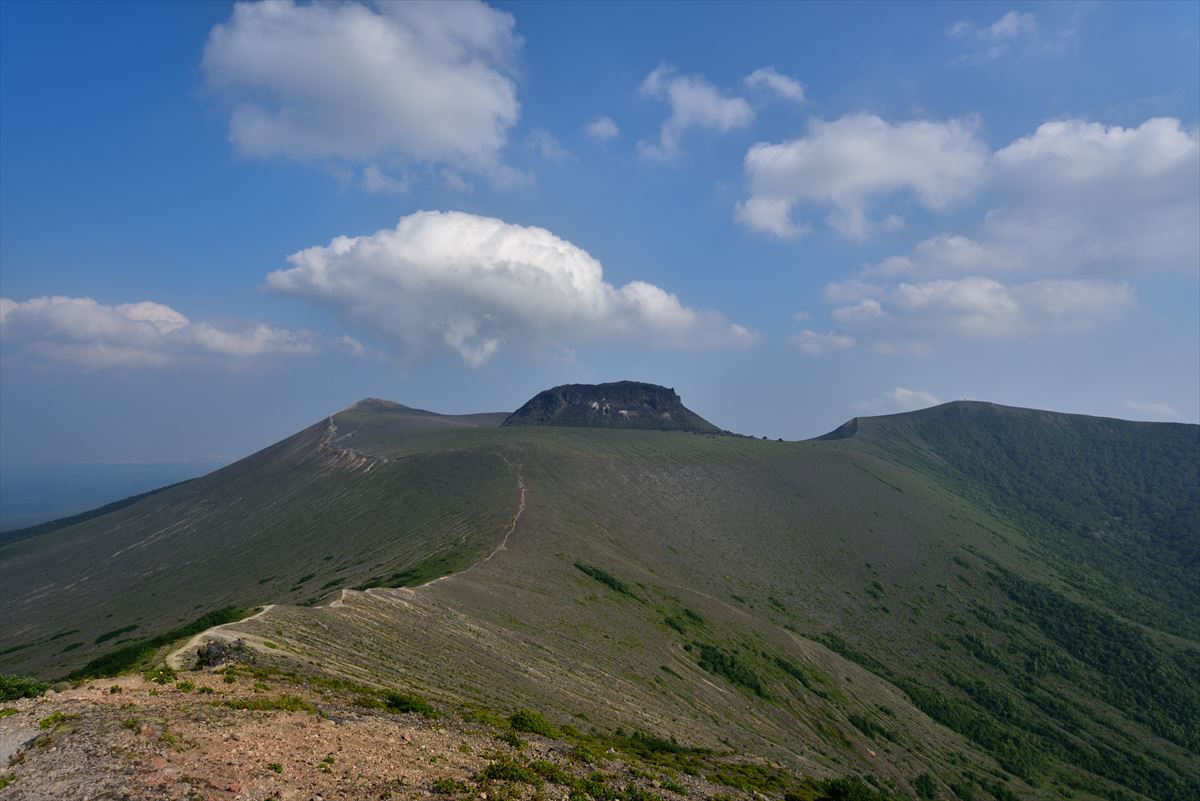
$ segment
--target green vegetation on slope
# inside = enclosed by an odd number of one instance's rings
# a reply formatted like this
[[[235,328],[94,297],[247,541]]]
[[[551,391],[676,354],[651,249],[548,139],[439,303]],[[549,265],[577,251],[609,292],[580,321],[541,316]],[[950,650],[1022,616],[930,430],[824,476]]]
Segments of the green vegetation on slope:
[[[250,614],[250,610],[234,607],[225,607],[205,614],[188,624],[145,639],[140,639],[109,651],[69,674],[67,679],[80,679],[106,677],[137,670],[149,663],[162,648],[202,632],[212,627],[240,620]]]
[[[957,403],[913,414],[913,432],[937,458],[928,464],[966,495],[996,508],[1030,534],[1064,567],[1065,577],[1089,595],[1100,597],[1117,611],[1167,631],[1186,631],[1194,638],[1200,637],[1200,480],[1200,427],[1177,424],[1155,424],[996,407],[986,404]]]
[[[871,793],[963,798],[1196,799],[1200,794],[1195,712],[1200,676],[1194,609],[1157,590],[1131,587],[1162,575],[1192,593],[1198,575],[1183,569],[1196,493],[1160,494],[1135,515],[1126,509],[1146,488],[1128,481],[1106,483],[1105,472],[1137,473],[1140,458],[1188,470],[1194,456],[1173,457],[1158,428],[1120,430],[1159,445],[1120,445],[1121,459],[1103,466],[1107,446],[1094,448],[1092,485],[1108,528],[1067,527],[1024,477],[1030,459],[1063,499],[1079,488],[1053,477],[1076,469],[1037,445],[1037,426],[1076,430],[1056,416],[1029,412],[1021,422],[991,420],[1010,411],[978,404],[973,413],[932,422],[921,413],[861,422],[854,438],[820,443],[778,443],[681,433],[535,427],[478,428],[411,424],[412,412],[357,410],[336,415],[336,437],[350,437],[358,451],[329,446],[320,429],[199,488],[15,546],[14,556],[42,566],[68,542],[99,555],[123,554],[88,581],[144,574],[137,544],[184,516],[173,546],[204,542],[213,553],[190,550],[159,622],[124,613],[83,623],[61,613],[33,634],[5,642],[7,664],[52,664],[75,627],[82,643],[133,624],[150,633],[179,624],[190,589],[232,602],[284,600],[268,614],[233,627],[271,645],[255,658],[290,670],[317,664],[330,675],[377,686],[409,686],[444,709],[466,703],[498,709],[545,710],[545,718],[519,713],[505,723],[515,744],[518,726],[583,731],[597,743],[639,740],[665,770],[697,769],[730,786],[807,799]],[[490,552],[512,519],[519,468],[528,502],[504,549],[472,570],[422,590],[347,592],[338,605],[296,606],[320,599],[318,587],[416,583]],[[835,775],[866,773],[864,782],[821,786],[790,780],[799,764]],[[954,453],[955,426],[997,431],[967,453]],[[29,596],[67,602],[45,589],[79,578],[45,569]],[[1127,570],[1110,551],[1128,540],[1142,543]],[[212,515],[244,495],[236,517]],[[130,597],[162,589],[127,582]],[[1172,426],[1191,446],[1199,429]],[[26,620],[5,598],[5,620]],[[275,503],[269,514],[249,506]]]

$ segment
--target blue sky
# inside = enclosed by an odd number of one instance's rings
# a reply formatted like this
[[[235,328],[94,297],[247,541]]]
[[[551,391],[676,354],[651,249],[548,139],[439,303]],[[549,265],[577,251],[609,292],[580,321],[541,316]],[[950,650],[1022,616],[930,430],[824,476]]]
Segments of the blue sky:
[[[1135,419],[1196,421],[1200,415],[1200,6],[1194,3],[1080,4],[715,4],[273,5],[0,3],[0,294],[5,298],[0,390],[0,451],[10,476],[31,463],[215,463],[250,453],[368,394],[447,412],[510,409],[550,384],[634,378],[674,386],[697,412],[737,432],[796,438],[820,434],[853,415],[891,412],[961,397]]]

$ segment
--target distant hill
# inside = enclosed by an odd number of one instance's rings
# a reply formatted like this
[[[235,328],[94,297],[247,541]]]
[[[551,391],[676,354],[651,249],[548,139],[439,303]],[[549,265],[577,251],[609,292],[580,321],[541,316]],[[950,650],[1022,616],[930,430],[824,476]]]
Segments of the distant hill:
[[[853,419],[820,440],[855,438],[857,443],[924,470],[960,493],[984,504],[1037,538],[1082,592],[1103,593],[1108,602],[1136,619],[1171,630],[1183,629],[1200,640],[1200,490],[1200,426],[1185,424],[1137,422],[1013,407],[961,400],[910,413]]]
[[[576,427],[644,429],[720,433],[718,428],[684,406],[678,394],[672,389],[652,384],[630,381],[609,383],[561,385],[538,393],[504,421],[504,426],[526,426],[530,425]]]
[[[277,605],[221,631],[249,643],[257,669],[417,693],[485,720],[533,709],[561,728],[631,744],[738,791],[813,799],[795,776],[864,776],[871,793],[827,797],[885,799],[1200,799],[1200,574],[1194,556],[1200,533],[1200,426],[1117,421],[967,402],[852,422],[830,439],[788,443],[606,425],[621,410],[669,410],[673,424],[687,425],[677,394],[659,386],[550,389],[526,405],[529,424],[498,425],[503,415],[447,416],[377,400],[366,400],[224,470],[0,547],[0,670],[61,676],[225,606]]]

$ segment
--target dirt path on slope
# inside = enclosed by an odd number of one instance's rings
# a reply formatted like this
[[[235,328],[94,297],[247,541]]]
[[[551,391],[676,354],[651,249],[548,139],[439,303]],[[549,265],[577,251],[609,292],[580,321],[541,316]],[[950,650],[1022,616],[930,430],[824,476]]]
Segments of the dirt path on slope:
[[[502,454],[496,453],[510,468],[515,467],[519,494],[517,509],[501,542],[485,557],[461,571],[437,578],[416,587],[415,589],[425,588],[446,579],[469,572],[480,565],[489,561],[501,551],[506,549],[507,542],[515,530],[526,505],[526,487],[523,480],[523,461],[514,465]]]
[[[256,619],[264,615],[276,605],[268,604],[255,614],[241,620],[212,627],[195,635],[183,646],[167,655],[166,659],[167,665],[176,670],[187,669],[191,667],[188,657],[205,642],[216,640],[230,642],[240,638],[245,639],[244,635],[236,635],[222,630],[229,626]]]

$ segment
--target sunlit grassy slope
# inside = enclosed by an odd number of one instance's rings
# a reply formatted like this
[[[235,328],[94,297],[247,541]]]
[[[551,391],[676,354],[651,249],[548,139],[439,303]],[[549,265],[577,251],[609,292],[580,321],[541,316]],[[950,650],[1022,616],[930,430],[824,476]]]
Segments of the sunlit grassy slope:
[[[677,432],[495,427],[493,418],[447,420],[373,401],[361,404],[235,466],[111,513],[0,549],[4,584],[2,669],[62,673],[120,639],[154,631],[223,604],[285,603],[234,628],[260,649],[260,660],[367,683],[416,689],[443,702],[533,708],[578,728],[640,730],[803,772],[872,774],[911,796],[927,771],[940,797],[1200,798],[1200,646],[1195,633],[1198,427],[1106,421],[976,404],[953,404],[909,415],[857,420],[822,442],[785,443]],[[445,573],[455,574],[426,586],[340,591],[342,587],[420,584]],[[142,627],[95,646],[100,635],[133,624]]]

